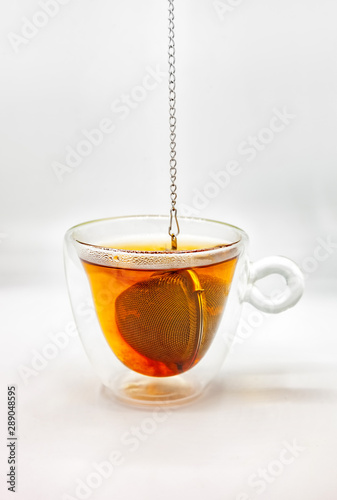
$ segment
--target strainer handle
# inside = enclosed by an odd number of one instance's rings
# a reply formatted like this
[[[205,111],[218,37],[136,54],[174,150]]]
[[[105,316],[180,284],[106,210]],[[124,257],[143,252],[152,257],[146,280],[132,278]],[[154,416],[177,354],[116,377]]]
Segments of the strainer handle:
[[[304,277],[299,267],[291,260],[287,258],[279,256],[274,256],[261,259],[254,263],[250,264],[248,283],[248,287],[245,293],[244,300],[263,312],[272,313],[279,313],[293,306],[298,302],[302,295],[304,290]],[[286,287],[282,292],[276,291],[269,297],[262,293],[256,286],[256,282],[272,274],[277,274],[283,276],[286,281]]]

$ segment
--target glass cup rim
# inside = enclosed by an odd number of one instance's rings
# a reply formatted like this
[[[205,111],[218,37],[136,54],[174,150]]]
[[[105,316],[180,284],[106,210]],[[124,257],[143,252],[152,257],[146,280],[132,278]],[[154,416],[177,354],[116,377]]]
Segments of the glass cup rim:
[[[119,216],[95,219],[77,224],[68,229],[66,236],[69,235],[72,240],[77,244],[92,248],[96,250],[109,251],[121,253],[128,255],[167,255],[165,254],[184,255],[189,254],[193,255],[220,249],[225,250],[233,250],[238,247],[243,243],[248,240],[248,236],[246,232],[240,228],[232,224],[212,219],[195,217],[180,216],[178,220],[183,221],[189,221],[199,223],[215,224],[218,226],[222,226],[234,230],[239,233],[239,238],[232,242],[223,244],[190,250],[158,250],[154,251],[146,250],[135,250],[125,249],[118,247],[99,245],[75,238],[73,234],[76,229],[84,228],[88,226],[111,221],[139,219],[167,220],[169,223],[169,216],[165,215],[122,215],[124,216]]]

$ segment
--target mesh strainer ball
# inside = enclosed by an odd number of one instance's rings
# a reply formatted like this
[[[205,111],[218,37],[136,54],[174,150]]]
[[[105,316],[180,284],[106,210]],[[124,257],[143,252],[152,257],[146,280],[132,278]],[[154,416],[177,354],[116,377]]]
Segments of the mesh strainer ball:
[[[168,365],[172,363],[176,365],[179,371],[184,371],[192,366],[196,359],[205,353],[213,338],[220,319],[226,297],[226,281],[206,275],[197,275],[195,271],[187,270],[155,273],[148,279],[134,284],[119,295],[115,304],[117,326],[122,337],[134,350],[152,360],[162,362]]]

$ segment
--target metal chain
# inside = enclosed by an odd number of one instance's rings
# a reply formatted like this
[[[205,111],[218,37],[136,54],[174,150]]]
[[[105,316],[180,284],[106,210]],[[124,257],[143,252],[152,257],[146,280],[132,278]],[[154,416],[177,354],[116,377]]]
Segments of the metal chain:
[[[171,203],[170,218],[169,234],[171,237],[171,245],[173,250],[177,250],[177,237],[180,231],[178,222],[176,205],[177,195],[177,188],[176,181],[177,171],[176,148],[176,92],[175,59],[175,35],[174,31],[175,27],[174,22],[174,0],[169,0],[169,60],[169,116],[170,138],[170,175],[171,179],[170,192]]]

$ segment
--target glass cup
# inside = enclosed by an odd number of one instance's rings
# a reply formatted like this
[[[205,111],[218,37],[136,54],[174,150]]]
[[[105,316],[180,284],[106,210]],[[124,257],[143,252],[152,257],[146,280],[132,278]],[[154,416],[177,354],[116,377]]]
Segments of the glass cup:
[[[68,287],[73,312],[83,346],[102,383],[121,401],[140,406],[177,405],[191,401],[202,393],[220,369],[235,335],[243,303],[248,302],[263,312],[279,313],[295,305],[302,295],[304,287],[303,275],[295,263],[285,257],[269,257],[250,264],[247,253],[248,237],[244,231],[228,224],[204,219],[179,217],[180,231],[177,250],[171,250],[171,240],[168,234],[169,218],[164,216],[129,216],[92,221],[78,225],[68,230],[65,236],[65,264]],[[271,274],[278,274],[285,278],[286,284],[283,291],[272,297],[264,295],[256,285],[257,281]]]

